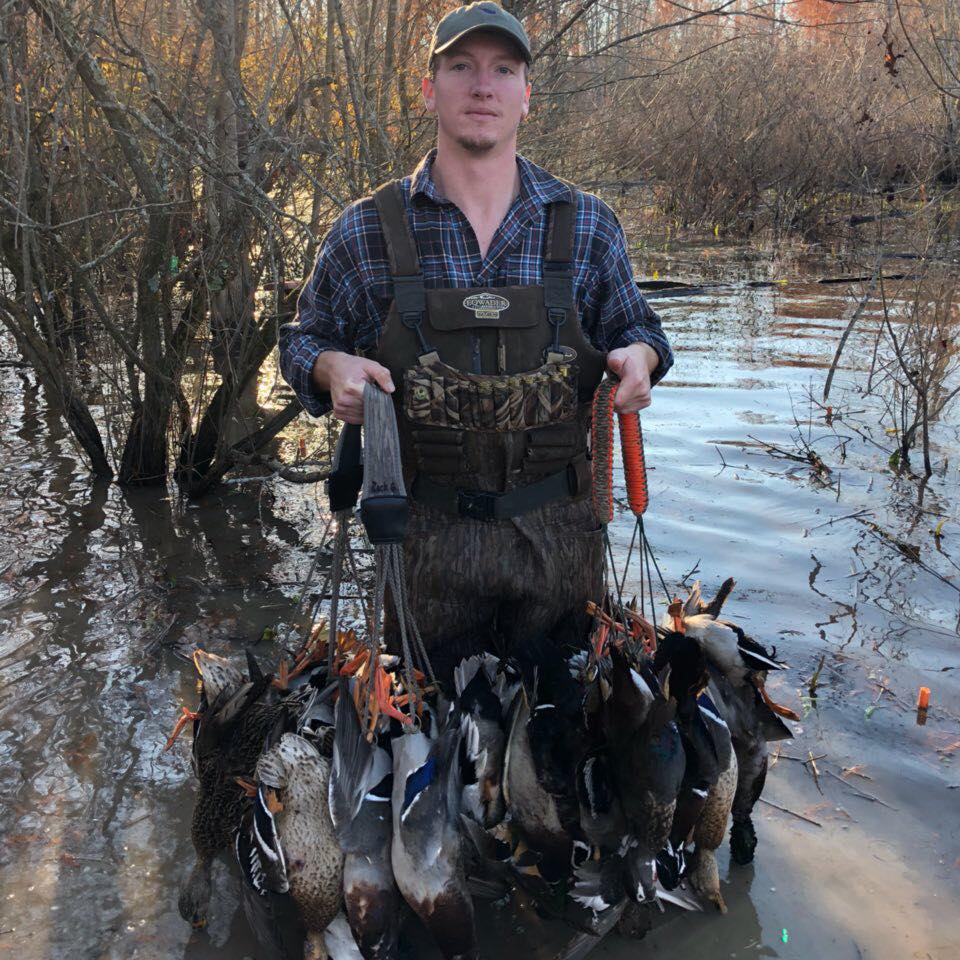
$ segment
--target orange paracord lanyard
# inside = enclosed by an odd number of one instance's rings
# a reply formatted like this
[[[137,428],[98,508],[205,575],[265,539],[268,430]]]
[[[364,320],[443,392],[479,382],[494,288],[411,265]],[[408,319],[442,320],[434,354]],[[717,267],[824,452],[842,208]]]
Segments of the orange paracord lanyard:
[[[613,519],[613,430],[614,406],[619,380],[607,376],[599,385],[594,396],[592,411],[592,438],[593,502],[600,524],[608,525]],[[639,518],[646,511],[649,500],[642,433],[638,413],[618,414],[628,504],[634,515]]]

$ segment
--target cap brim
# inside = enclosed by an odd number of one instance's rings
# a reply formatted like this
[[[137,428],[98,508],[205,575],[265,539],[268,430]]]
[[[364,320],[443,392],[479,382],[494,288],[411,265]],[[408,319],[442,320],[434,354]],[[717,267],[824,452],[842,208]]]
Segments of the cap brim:
[[[506,37],[512,41],[521,53],[524,60],[530,66],[532,62],[532,56],[521,41],[515,34],[503,27],[489,24],[477,24],[467,28],[442,45],[433,49],[431,57],[445,52],[469,34],[479,31],[496,32]]]

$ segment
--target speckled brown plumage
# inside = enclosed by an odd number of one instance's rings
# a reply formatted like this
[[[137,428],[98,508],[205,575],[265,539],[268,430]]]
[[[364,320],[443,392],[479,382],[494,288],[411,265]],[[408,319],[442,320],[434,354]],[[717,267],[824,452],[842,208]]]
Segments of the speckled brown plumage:
[[[277,830],[285,861],[290,894],[296,904],[309,935],[308,945],[318,944],[319,937],[339,911],[342,901],[343,857],[330,815],[328,801],[330,762],[320,755],[312,744],[298,735],[286,733],[278,744],[260,757],[256,767],[257,780],[275,790],[277,799],[282,806],[275,815]]]
[[[716,783],[710,790],[701,815],[694,829],[695,851],[689,863],[688,876],[695,890],[725,914],[727,909],[721,894],[715,852],[723,841],[738,781],[738,767],[735,753],[731,752],[728,766],[721,774]]]

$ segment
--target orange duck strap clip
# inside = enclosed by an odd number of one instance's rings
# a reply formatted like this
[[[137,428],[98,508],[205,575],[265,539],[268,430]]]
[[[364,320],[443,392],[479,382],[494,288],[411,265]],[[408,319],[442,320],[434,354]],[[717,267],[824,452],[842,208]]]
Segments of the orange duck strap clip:
[[[620,380],[609,375],[602,380],[594,395],[592,410],[591,436],[593,480],[593,502],[600,524],[608,525],[613,519],[613,427],[615,399]],[[642,432],[638,413],[618,414],[628,503],[635,516],[640,517],[646,511],[649,500]]]

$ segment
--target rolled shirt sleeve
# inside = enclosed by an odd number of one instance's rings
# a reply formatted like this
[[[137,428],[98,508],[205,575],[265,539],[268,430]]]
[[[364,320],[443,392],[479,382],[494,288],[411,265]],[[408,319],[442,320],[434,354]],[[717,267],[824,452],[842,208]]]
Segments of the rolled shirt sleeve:
[[[661,380],[673,364],[673,354],[657,313],[650,308],[635,281],[628,255],[624,231],[615,214],[604,202],[588,194],[584,198],[588,205],[595,204],[596,227],[593,234],[590,256],[591,265],[590,280],[582,290],[581,314],[585,330],[597,348],[607,351],[641,342],[651,345],[659,357],[659,363],[651,375],[653,385]]]

